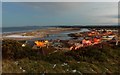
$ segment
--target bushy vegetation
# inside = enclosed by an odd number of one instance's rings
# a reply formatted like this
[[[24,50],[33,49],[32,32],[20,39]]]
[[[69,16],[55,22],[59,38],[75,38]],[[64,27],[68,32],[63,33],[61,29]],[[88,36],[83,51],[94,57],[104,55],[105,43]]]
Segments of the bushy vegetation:
[[[10,66],[8,68],[12,65],[14,65],[13,62],[17,61],[19,62],[19,66],[22,66],[26,71],[27,72],[43,72],[45,71],[46,73],[59,72],[59,71],[63,73],[69,73],[73,70],[75,69],[84,73],[97,73],[106,71],[107,72],[119,72],[118,67],[120,66],[118,65],[120,58],[120,45],[117,46],[108,44],[109,43],[104,43],[96,45],[83,48],[82,48],[78,50],[65,52],[61,51],[54,52],[55,50],[55,49],[51,47],[52,48],[45,48],[41,49],[46,51],[45,52],[46,54],[44,55],[40,53],[40,50],[36,50],[32,49],[29,45],[25,47],[21,47],[22,43],[18,42],[20,41],[8,40],[3,40],[2,46],[3,58],[4,63],[3,64],[3,68],[5,68],[5,69],[3,69],[4,72],[7,71],[4,66],[9,63]],[[67,66],[62,66],[60,65],[64,63],[67,63]],[[54,70],[53,65],[55,64],[57,65],[55,69]],[[8,61],[6,62],[5,63],[6,59],[10,59],[11,62]],[[106,68],[109,68],[109,71],[106,70]],[[69,69],[69,71],[65,70],[68,69]],[[18,69],[16,66],[15,69],[17,68]],[[21,70],[18,71],[21,72]],[[13,69],[12,72],[14,71]],[[11,60],[12,58],[12,62]],[[46,53],[47,52],[49,53]],[[78,62],[80,63],[77,63]],[[95,71],[92,71],[93,70]]]
[[[22,43],[19,42],[14,40],[3,40],[2,43],[2,55],[3,59],[18,59],[28,56],[26,55],[30,55],[28,53],[32,51],[30,47],[29,46],[23,47],[22,48]]]

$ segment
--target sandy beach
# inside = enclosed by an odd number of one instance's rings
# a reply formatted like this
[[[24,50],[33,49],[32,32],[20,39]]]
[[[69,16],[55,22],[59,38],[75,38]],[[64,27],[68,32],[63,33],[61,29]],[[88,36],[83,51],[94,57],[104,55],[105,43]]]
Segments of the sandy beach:
[[[80,30],[80,28],[50,28],[46,29],[42,29],[34,30],[26,32],[20,32],[6,33],[2,34],[2,39],[7,39],[20,40],[29,40],[35,38],[42,38],[50,35],[51,34],[56,34],[61,32],[68,31]]]

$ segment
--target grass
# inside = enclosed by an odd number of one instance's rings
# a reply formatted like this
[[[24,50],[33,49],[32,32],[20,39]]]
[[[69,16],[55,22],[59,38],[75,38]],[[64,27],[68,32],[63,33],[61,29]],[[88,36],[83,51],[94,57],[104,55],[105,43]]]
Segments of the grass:
[[[51,47],[52,48],[43,48],[43,50],[46,50],[47,54],[45,55],[40,54],[37,50],[34,50],[32,49],[28,46],[24,48],[20,47],[21,43],[14,41],[6,40],[8,41],[4,41],[2,45],[2,49],[5,50],[3,54],[3,63],[2,61],[3,69],[3,73],[39,73],[74,73],[72,72],[79,73],[115,73],[120,73],[119,71],[120,49],[120,45],[118,46],[106,44],[105,43],[101,49],[100,45],[101,46],[101,44],[99,45],[91,46],[86,48],[82,48],[76,51],[72,51],[66,52],[59,51],[54,53],[51,53],[51,52],[55,51],[55,49]],[[10,56],[8,57],[7,54],[12,56]],[[13,46],[13,45],[15,45],[14,49]],[[8,47],[6,48],[6,45]],[[50,52],[51,54],[49,54]]]

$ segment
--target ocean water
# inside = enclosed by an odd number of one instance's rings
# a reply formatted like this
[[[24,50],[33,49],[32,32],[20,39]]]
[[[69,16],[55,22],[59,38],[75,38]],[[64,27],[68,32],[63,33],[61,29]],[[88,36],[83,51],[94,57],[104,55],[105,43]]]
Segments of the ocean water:
[[[9,33],[20,32],[33,31],[31,30],[43,29],[52,28],[54,27],[44,26],[27,26],[23,27],[3,27],[2,29],[2,33]],[[64,40],[68,40],[72,38],[67,35],[70,33],[83,32],[90,31],[87,29],[83,28],[79,30],[69,31],[65,31],[58,34],[52,34],[47,37],[41,38],[36,38],[32,40],[38,40],[42,39],[53,40],[57,39]]]
[[[2,33],[6,33],[19,32],[32,31],[33,30],[42,29],[49,28],[46,26],[42,27],[44,26],[24,26],[22,27],[3,27],[2,29]]]
[[[68,36],[68,34],[73,33],[81,32],[85,32],[90,31],[88,29],[84,28],[83,29],[71,31],[66,31],[56,34],[52,34],[47,37],[41,38],[36,38],[31,40],[54,40],[58,39],[63,40],[69,40],[74,38]],[[77,39],[81,40],[84,38],[81,37]]]
[[[54,39],[67,40],[72,39],[72,37],[69,37],[68,34],[72,33],[83,32],[90,31],[87,29],[82,29],[78,30],[70,31],[65,31],[58,34],[55,34],[49,35],[49,37],[44,38],[50,40],[50,39],[54,40]],[[78,38],[81,39],[81,38],[82,37]]]

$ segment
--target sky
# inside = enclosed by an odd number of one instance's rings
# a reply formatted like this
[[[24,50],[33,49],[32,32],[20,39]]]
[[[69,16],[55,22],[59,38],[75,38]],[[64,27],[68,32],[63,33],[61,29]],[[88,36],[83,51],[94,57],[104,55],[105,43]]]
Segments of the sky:
[[[24,26],[46,26],[63,25],[97,25],[95,26],[102,25],[117,25],[118,23],[118,3],[116,2],[3,2],[2,5],[2,25],[3,27]]]
[[[0,33],[2,30],[1,31],[2,24],[2,10],[1,12],[2,8],[2,2],[0,2]]]
[[[119,0],[2,0],[2,2],[119,2]]]

